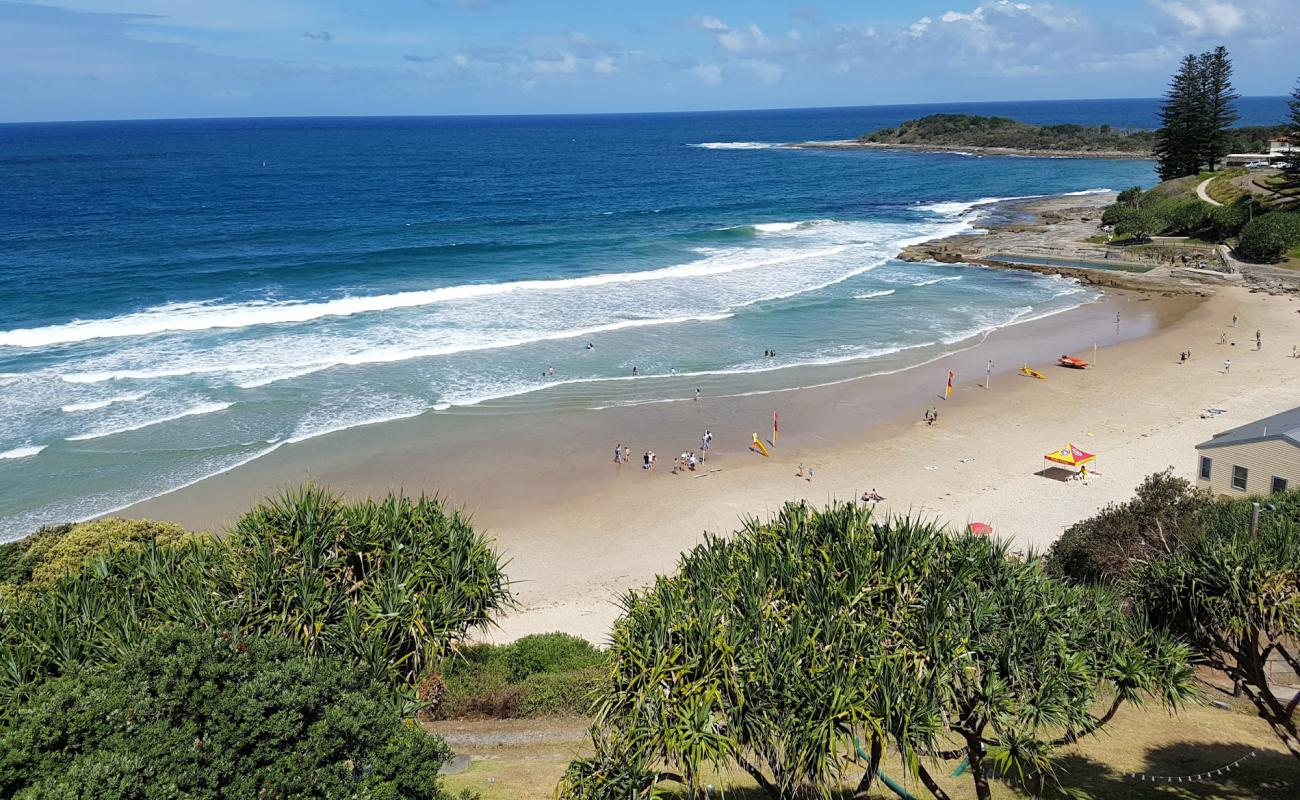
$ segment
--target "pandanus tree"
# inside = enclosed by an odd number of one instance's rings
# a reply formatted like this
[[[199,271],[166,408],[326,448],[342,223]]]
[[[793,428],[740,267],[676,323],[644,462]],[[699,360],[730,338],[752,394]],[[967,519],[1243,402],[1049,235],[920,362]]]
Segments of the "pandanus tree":
[[[18,700],[37,680],[88,665],[116,663],[151,631],[172,625],[283,637],[296,643],[305,654],[345,658],[396,684],[414,684],[429,665],[450,651],[470,630],[488,624],[493,614],[510,604],[511,596],[501,563],[487,539],[473,529],[468,520],[436,499],[397,497],[349,503],[317,487],[307,486],[259,504],[242,518],[224,540],[195,536],[170,547],[153,540],[93,559],[84,569],[50,586],[0,605],[0,702]]]
[[[1300,490],[1269,497],[1256,531],[1252,532],[1250,502],[1220,503],[1204,511],[1201,532],[1136,574],[1129,587],[1136,603],[1157,623],[1189,641],[1203,662],[1227,675],[1239,686],[1290,753],[1300,760],[1300,697],[1278,692],[1276,687],[1300,680],[1300,507]]]
[[[959,746],[929,752],[942,760],[965,759],[978,798],[991,798],[994,774],[1041,792],[1053,769],[1052,758],[1058,748],[1102,729],[1124,704],[1138,704],[1149,697],[1175,708],[1190,696],[1192,672],[1188,649],[1124,612],[1119,599],[1105,590],[1068,586],[1048,576],[1036,558],[1013,558],[1004,544],[966,536],[950,539],[917,615],[911,619],[910,639],[938,667],[936,679],[924,691],[935,691],[947,738]],[[939,799],[946,796],[921,762],[914,767],[921,781]]]
[[[614,798],[600,787],[605,775],[627,783],[629,763],[641,773],[644,797],[656,779],[679,781],[699,797],[707,767],[744,769],[771,798],[827,797],[847,781],[863,797],[872,788],[888,750],[939,799],[945,796],[927,767],[944,759],[969,758],[978,796],[989,797],[991,772],[1036,776],[1047,772],[1055,747],[1100,729],[1120,705],[1152,695],[1173,704],[1187,693],[1186,652],[1138,621],[1125,618],[1111,597],[1064,586],[1046,576],[1035,558],[1013,559],[1003,546],[910,518],[873,521],[868,511],[846,504],[819,510],[790,503],[768,522],[749,521],[732,539],[712,537],[684,556],[675,575],[661,578],[649,590],[627,594],[612,637],[608,679],[597,706],[597,757],[574,763],[561,786],[561,797]]]

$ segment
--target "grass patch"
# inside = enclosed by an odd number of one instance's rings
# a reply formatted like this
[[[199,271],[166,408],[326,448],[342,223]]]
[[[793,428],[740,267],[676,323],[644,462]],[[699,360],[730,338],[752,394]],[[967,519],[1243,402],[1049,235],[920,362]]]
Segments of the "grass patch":
[[[1239,175],[1228,175],[1222,173],[1212,179],[1206,187],[1206,193],[1214,200],[1224,205],[1230,205],[1248,196],[1250,192],[1235,185],[1231,181]]]
[[[441,719],[487,717],[504,719],[562,714],[585,714],[589,710],[591,693],[602,677],[605,655],[583,639],[559,632],[528,636],[504,646],[482,645],[471,646],[445,665],[442,675],[446,690],[433,715]]]
[[[1050,788],[1042,797],[1060,800],[1145,800],[1152,797],[1173,800],[1292,800],[1300,795],[1300,766],[1282,751],[1265,726],[1246,705],[1236,703],[1230,712],[1206,706],[1190,706],[1174,716],[1155,709],[1125,708],[1103,733],[1066,749],[1060,762],[1059,787]],[[475,761],[467,772],[445,778],[447,789],[458,792],[463,789],[481,793],[483,800],[549,800],[568,760],[591,749],[581,740],[545,745],[484,746],[473,748]],[[766,800],[766,796],[743,774],[713,772],[706,778],[730,800]],[[1132,772],[1175,777],[1217,769],[1257,749],[1258,754],[1211,781],[1158,784],[1128,778]],[[969,777],[951,778],[954,762],[930,771],[954,800],[972,800],[975,794]],[[894,757],[888,757],[883,769],[921,799],[931,795],[915,781],[904,779],[905,771]],[[1015,786],[995,782],[995,798],[1030,798],[1030,794]],[[868,796],[874,800],[898,800],[894,794],[880,785]],[[668,799],[686,800],[687,794],[675,785],[664,785]],[[848,800],[853,794],[848,786],[836,800]]]

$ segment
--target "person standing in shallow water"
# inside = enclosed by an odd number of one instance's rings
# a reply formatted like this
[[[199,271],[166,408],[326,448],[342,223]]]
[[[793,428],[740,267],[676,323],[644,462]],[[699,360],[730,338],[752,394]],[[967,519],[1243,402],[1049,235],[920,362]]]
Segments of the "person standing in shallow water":
[[[622,457],[623,451],[621,443],[615,446],[614,451],[614,463],[618,464],[622,464]]]

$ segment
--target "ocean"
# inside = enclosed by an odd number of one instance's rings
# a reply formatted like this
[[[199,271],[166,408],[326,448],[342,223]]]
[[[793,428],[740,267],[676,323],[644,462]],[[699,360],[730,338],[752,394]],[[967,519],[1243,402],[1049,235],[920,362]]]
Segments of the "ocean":
[[[847,138],[939,108],[875,107],[854,109],[563,117],[266,119],[0,125],[0,522],[0,539],[15,538],[45,523],[86,518],[192,483],[293,443],[349,427],[427,413],[454,414],[511,399],[541,414],[557,403],[593,407],[679,400],[703,385],[711,392],[799,385],[809,365],[843,364],[860,372],[907,367],[1006,325],[1090,303],[1096,293],[1064,279],[893,259],[904,244],[978,228],[996,198],[1116,189],[1155,181],[1151,162],[790,149],[781,142]],[[957,111],[1005,114],[1032,122],[1069,121],[1132,127],[1153,125],[1155,100],[966,105]],[[1269,122],[1282,116],[1282,98],[1244,100],[1244,123]]]

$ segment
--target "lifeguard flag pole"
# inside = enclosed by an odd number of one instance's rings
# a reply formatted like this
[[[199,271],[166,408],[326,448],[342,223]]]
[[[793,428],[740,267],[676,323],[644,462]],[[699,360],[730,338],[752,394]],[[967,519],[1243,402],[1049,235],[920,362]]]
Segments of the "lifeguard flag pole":
[[[778,441],[779,433],[779,416],[777,412],[773,412],[773,436],[772,440],[774,444]]]
[[[948,373],[944,399],[950,398],[953,392],[953,382],[955,375],[954,371],[949,371]]]

